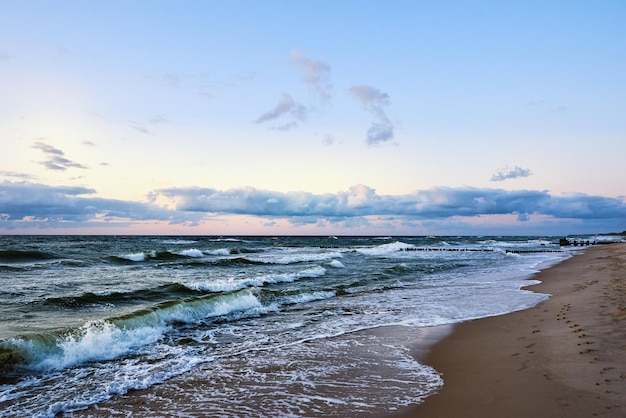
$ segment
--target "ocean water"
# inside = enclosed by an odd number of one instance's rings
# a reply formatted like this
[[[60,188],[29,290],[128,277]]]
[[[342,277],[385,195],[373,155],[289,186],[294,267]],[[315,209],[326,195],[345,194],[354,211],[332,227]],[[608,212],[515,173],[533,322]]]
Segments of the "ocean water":
[[[410,344],[427,336],[432,327],[529,308],[550,296],[522,289],[533,282],[529,277],[539,269],[571,256],[579,247],[559,248],[558,237],[191,237],[131,236],[0,236],[0,416],[52,416],[87,410],[104,415],[149,416],[156,411],[169,416],[193,416],[196,410],[207,416],[380,416],[425,398],[445,383],[437,371],[416,361],[409,351]],[[144,398],[140,406],[117,405],[116,396],[130,392]],[[407,329],[390,337],[383,332],[388,324]]]

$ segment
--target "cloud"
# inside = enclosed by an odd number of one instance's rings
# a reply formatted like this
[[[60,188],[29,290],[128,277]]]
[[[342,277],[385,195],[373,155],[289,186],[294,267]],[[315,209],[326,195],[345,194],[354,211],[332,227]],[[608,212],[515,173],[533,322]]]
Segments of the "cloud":
[[[180,88],[181,78],[178,74],[173,74],[169,73],[162,76],[160,80],[162,85],[165,87],[177,89]]]
[[[366,141],[368,145],[376,145],[390,141],[394,136],[394,126],[388,118],[383,108],[389,104],[389,95],[372,86],[364,85],[350,87],[348,91],[353,98],[363,104],[367,110],[373,114],[374,120],[367,132]]]
[[[88,167],[72,161],[66,158],[64,152],[52,146],[39,141],[33,144],[32,148],[38,149],[43,152],[47,159],[38,163],[51,170],[59,170],[63,171],[69,168],[78,168],[85,169]]]
[[[543,106],[547,103],[543,100],[533,100],[535,101],[530,101],[526,103],[526,107],[531,108]]]
[[[59,226],[64,223],[87,223],[95,221],[112,221],[122,219],[136,221],[150,220],[165,221],[172,223],[194,223],[203,216],[199,214],[183,214],[145,203],[93,197],[88,197],[96,193],[94,189],[77,186],[50,186],[36,183],[18,182],[1,182],[0,187],[0,217],[2,221],[0,227],[14,227],[26,221],[43,223],[48,227]]]
[[[136,131],[144,134],[149,135],[152,133],[145,125],[135,121],[129,119],[128,123],[130,128],[131,128]]]
[[[255,122],[257,124],[274,121],[280,118],[287,118],[289,122],[276,129],[286,130],[296,126],[300,122],[306,120],[308,111],[306,107],[294,101],[290,95],[283,92],[280,100],[273,110],[267,112],[258,117]]]
[[[159,114],[155,114],[145,118],[145,122],[138,122],[134,120],[128,120],[128,126],[134,130],[143,134],[149,135],[153,135],[155,133],[147,127],[146,123],[154,126],[169,123],[168,119],[163,115]]]
[[[84,187],[65,187],[23,182],[1,182],[0,187],[0,231],[29,226],[44,228],[85,227],[107,224],[112,227],[144,222],[156,222],[190,226],[190,233],[196,232],[193,227],[209,221],[214,222],[234,216],[257,218],[267,224],[297,227],[332,228],[349,233],[374,233],[374,226],[400,234],[418,234],[425,231],[444,231],[455,234],[484,234],[486,230],[495,233],[504,231],[515,234],[561,234],[583,229],[588,233],[626,230],[626,203],[623,198],[612,198],[582,194],[560,196],[550,195],[547,191],[523,190],[509,191],[498,189],[463,187],[458,188],[438,187],[401,195],[380,195],[373,188],[360,184],[336,193],[316,194],[302,191],[282,192],[245,187],[226,190],[196,187],[158,189],[150,193],[147,202],[136,202],[94,197],[95,190]],[[159,206],[167,202],[170,206]]]
[[[322,103],[326,104],[331,100],[332,86],[330,79],[330,73],[331,69],[329,65],[321,61],[311,59],[305,56],[304,53],[298,50],[293,50],[288,61],[288,64],[295,67],[302,72],[304,83],[308,85],[316,94],[320,99]]]
[[[532,174],[529,169],[516,166],[512,168],[506,167],[498,169],[491,177],[491,181],[497,182],[498,181],[503,181],[509,179],[528,177]]]
[[[566,219],[626,219],[626,204],[623,199],[611,198],[581,194],[568,196],[553,196],[544,191],[523,190],[509,191],[498,189],[437,187],[403,195],[379,195],[370,187],[363,185],[354,185],[347,191],[330,194],[315,194],[307,192],[281,192],[262,190],[248,187],[223,191],[207,188],[169,188],[154,191],[152,197],[162,196],[177,201],[176,208],[181,211],[195,211],[219,214],[240,214],[267,217],[297,217],[336,218],[374,216],[397,216],[409,219],[442,219],[458,217],[477,217],[485,215],[517,215],[519,220],[528,220],[529,215],[542,215]]]
[[[167,118],[164,115],[158,114],[154,115],[153,115],[147,118],[147,121],[152,124],[162,124],[167,123],[169,122]]]
[[[389,97],[387,93],[382,92],[378,89],[370,86],[364,85],[358,86],[353,86],[349,88],[350,94],[356,99],[365,105],[371,107],[375,109],[379,109],[383,106],[389,104]]]
[[[330,81],[330,66],[322,61],[314,60],[307,57],[300,51],[293,50],[288,60],[288,64],[295,67],[302,73],[303,81],[319,99],[322,104],[327,104],[331,101],[332,84]],[[274,121],[280,119],[285,122],[277,126],[272,126],[272,129],[283,130],[288,130],[294,128],[301,122],[306,120],[311,109],[315,109],[315,104],[311,103],[307,106],[301,104],[294,100],[290,94],[283,92],[278,103],[273,109],[262,114],[254,122],[258,124]]]
[[[0,176],[11,178],[13,178],[23,180],[35,180],[36,176],[24,173],[20,173],[11,171],[0,170]]]
[[[376,122],[375,120],[367,131],[367,137],[366,142],[370,145],[375,145],[386,142],[393,139],[394,133],[394,126],[386,119]]]
[[[15,56],[5,51],[0,51],[0,60],[7,60],[7,61],[13,58]]]
[[[328,133],[324,134],[322,139],[322,143],[326,145],[331,145],[335,143],[335,139],[333,135]]]

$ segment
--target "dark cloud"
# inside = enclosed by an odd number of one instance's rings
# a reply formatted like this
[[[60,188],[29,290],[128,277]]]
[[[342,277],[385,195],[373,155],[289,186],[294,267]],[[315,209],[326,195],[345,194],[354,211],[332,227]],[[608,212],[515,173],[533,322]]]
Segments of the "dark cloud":
[[[498,189],[439,187],[403,195],[378,195],[375,190],[363,185],[356,185],[345,192],[318,195],[306,192],[292,192],[286,193],[256,189],[250,187],[223,191],[204,188],[171,188],[154,191],[153,198],[160,195],[177,201],[177,209],[183,211],[195,211],[222,214],[228,213],[272,217],[310,217],[325,218],[375,216],[398,216],[413,219],[442,219],[458,217],[477,217],[483,215],[499,215],[512,214],[517,215],[519,220],[528,220],[530,215],[543,215],[565,219],[626,219],[626,204],[623,199],[611,198],[581,194],[569,196],[553,196],[546,192],[529,190],[509,191]]]
[[[69,168],[78,168],[85,169],[88,167],[70,160],[64,156],[64,152],[48,144],[38,141],[33,144],[32,148],[38,149],[43,152],[47,159],[38,163],[51,170],[59,170],[63,171]]]
[[[529,169],[516,166],[512,168],[506,167],[498,169],[491,177],[491,181],[503,181],[509,179],[528,177],[532,174]]]
[[[273,110],[267,112],[258,117],[255,122],[257,124],[274,121],[279,119],[287,121],[283,124],[275,129],[286,130],[296,126],[300,122],[306,120],[308,112],[306,107],[294,101],[290,95],[283,92],[280,100]]]
[[[330,80],[330,73],[331,69],[329,65],[321,61],[311,59],[305,56],[304,53],[298,50],[293,50],[288,61],[288,64],[293,66],[300,70],[303,76],[303,80],[315,93],[320,99],[322,103],[327,103],[331,100],[332,92],[332,84]]]
[[[95,193],[94,189],[77,186],[50,186],[41,184],[20,182],[2,182],[0,186],[0,217],[4,222],[0,222],[0,226],[10,227],[11,224],[27,221],[45,222],[48,227],[58,226],[62,223],[67,222],[78,223],[98,221],[111,221],[121,219],[136,221],[149,220],[166,221],[172,223],[194,223],[203,217],[199,214],[183,214],[144,203],[93,197],[89,197]]]
[[[350,87],[348,91],[353,98],[363,104],[366,109],[373,114],[374,120],[367,132],[366,142],[370,145],[376,145],[387,142],[393,139],[394,135],[394,127],[388,118],[384,109],[389,103],[389,95],[372,86],[364,85]]]
[[[486,231],[505,231],[509,233],[558,233],[563,230],[567,233],[584,228],[590,233],[595,232],[620,231],[626,229],[626,203],[623,198],[612,198],[582,194],[556,196],[544,191],[524,190],[508,191],[499,189],[438,187],[402,195],[379,195],[374,189],[364,185],[357,185],[338,193],[316,194],[308,192],[278,192],[247,187],[225,190],[195,187],[159,189],[149,194],[149,201],[145,203],[93,197],[95,190],[84,187],[58,187],[22,182],[2,182],[0,186],[0,229],[11,229],[27,225],[45,227],[87,226],[108,221],[109,226],[129,225],[133,222],[156,221],[193,226],[211,218],[219,219],[219,215],[248,215],[274,222],[285,220],[294,226],[313,225],[321,227],[352,228],[364,231],[374,222],[382,223],[398,233],[417,233],[424,228],[444,230],[450,233],[482,234]],[[498,224],[490,221],[471,222],[489,215],[513,215],[517,217],[517,223]],[[167,198],[176,203],[174,209],[168,209],[155,204]]]

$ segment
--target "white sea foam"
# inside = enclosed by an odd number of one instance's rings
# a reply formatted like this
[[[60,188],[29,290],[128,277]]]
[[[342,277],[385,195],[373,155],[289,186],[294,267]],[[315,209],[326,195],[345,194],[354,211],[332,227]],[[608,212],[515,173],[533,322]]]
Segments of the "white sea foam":
[[[221,248],[223,249],[209,250],[204,251],[205,254],[209,255],[222,256],[226,256],[230,255],[230,250],[226,248]]]
[[[254,294],[248,290],[244,290],[240,292],[220,295],[176,303],[172,305],[149,311],[142,315],[136,315],[129,317],[115,320],[116,325],[121,328],[139,328],[145,325],[158,329],[167,329],[171,323],[175,322],[180,323],[196,323],[205,319],[229,314],[234,312],[246,310],[256,310],[262,308],[262,305]]]
[[[416,247],[412,244],[408,244],[401,242],[397,241],[392,243],[382,245],[370,248],[360,248],[356,251],[364,255],[375,256],[386,256],[394,253],[400,251]]]
[[[177,239],[174,239],[170,240],[162,240],[161,243],[171,245],[184,245],[193,244],[197,242],[196,240],[189,240]]]
[[[333,291],[318,291],[320,292],[315,292],[300,294],[293,296],[288,297],[284,299],[283,304],[298,304],[327,299],[334,297],[337,293]]]
[[[204,253],[197,249],[193,248],[192,249],[188,249],[181,251],[177,252],[173,252],[171,253],[181,255],[183,256],[195,258],[199,258],[204,256]]]
[[[120,319],[89,321],[79,328],[54,339],[25,339],[13,338],[3,342],[4,347],[20,351],[29,362],[26,367],[35,370],[59,370],[89,361],[114,359],[140,347],[158,342],[168,330],[173,322],[184,323],[196,323],[205,319],[245,311],[263,312],[263,307],[254,294],[246,290],[236,293],[179,303],[163,308],[151,310],[142,315],[135,315]]]
[[[127,254],[119,256],[120,258],[136,262],[145,261],[146,257],[146,254],[142,252],[137,252],[139,253],[135,253]]]
[[[329,264],[329,266],[336,268],[345,268],[345,265],[339,261],[337,260],[332,260]]]
[[[259,287],[269,284],[292,282],[305,278],[310,278],[321,277],[326,273],[326,269],[320,266],[316,266],[311,268],[291,273],[277,273],[260,275],[256,277],[240,279],[232,278],[220,279],[208,281],[184,283],[185,286],[193,290],[216,292],[229,292],[254,286]]]
[[[342,253],[337,251],[327,252],[294,252],[286,251],[282,253],[276,253],[265,255],[260,255],[246,258],[251,261],[260,263],[275,264],[284,264],[282,265],[304,262],[325,261],[330,259],[343,257]]]
[[[146,326],[133,329],[127,329],[119,328],[107,320],[89,321],[79,329],[71,331],[51,342],[43,340],[27,340],[16,338],[10,339],[4,344],[12,346],[24,355],[29,361],[26,367],[35,370],[56,370],[69,367],[92,360],[106,360],[115,358],[126,353],[135,348],[155,342],[162,337],[163,329]]]

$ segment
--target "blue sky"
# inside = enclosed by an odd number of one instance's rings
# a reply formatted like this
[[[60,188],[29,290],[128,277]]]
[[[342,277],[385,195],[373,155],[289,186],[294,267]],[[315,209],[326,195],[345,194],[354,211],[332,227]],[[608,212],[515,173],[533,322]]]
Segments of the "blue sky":
[[[0,1],[0,233],[327,234],[547,234],[592,233],[625,230],[626,80],[626,3],[619,1],[389,1],[106,1]]]

